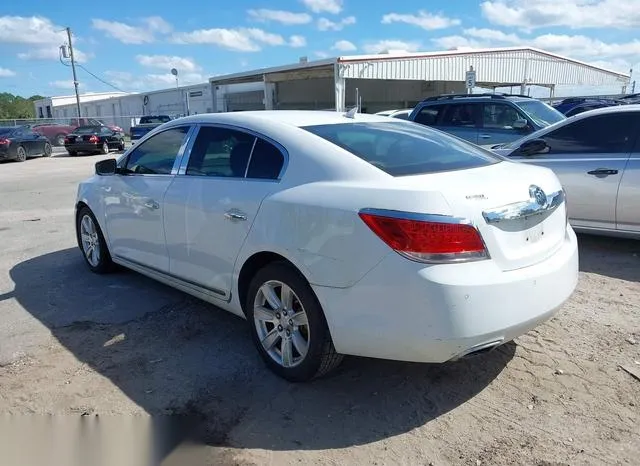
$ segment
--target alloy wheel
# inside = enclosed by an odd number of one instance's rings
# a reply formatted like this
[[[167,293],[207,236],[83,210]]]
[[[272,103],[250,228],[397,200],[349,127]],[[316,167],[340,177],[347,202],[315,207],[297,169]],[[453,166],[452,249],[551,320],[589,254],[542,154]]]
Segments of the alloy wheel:
[[[254,301],[253,315],[255,328],[262,346],[269,356],[278,364],[285,368],[294,367],[300,364],[305,358],[309,349],[310,335],[310,329],[307,315],[301,301],[294,291],[286,284],[280,281],[274,280],[265,283],[259,288]]]
[[[98,232],[95,224],[90,215],[83,215],[80,226],[80,231],[83,251],[87,260],[92,267],[96,267],[99,265],[101,256],[100,243]]]

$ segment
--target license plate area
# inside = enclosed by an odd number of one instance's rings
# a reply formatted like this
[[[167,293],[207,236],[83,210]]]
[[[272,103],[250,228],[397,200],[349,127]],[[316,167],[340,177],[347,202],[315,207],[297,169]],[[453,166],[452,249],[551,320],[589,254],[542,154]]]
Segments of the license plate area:
[[[536,219],[537,223],[534,219],[524,219],[523,243],[528,244],[533,244],[537,243],[543,239],[545,234],[545,226],[543,221],[540,221],[540,218]]]

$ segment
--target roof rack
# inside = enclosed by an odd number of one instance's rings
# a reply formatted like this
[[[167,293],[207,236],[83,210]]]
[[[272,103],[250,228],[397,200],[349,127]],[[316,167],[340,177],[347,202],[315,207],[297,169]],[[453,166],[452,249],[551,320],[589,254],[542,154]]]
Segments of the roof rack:
[[[498,99],[503,100],[509,97],[514,97],[527,98],[531,99],[532,97],[525,95],[519,94],[497,93],[481,93],[479,94],[445,94],[437,96],[429,97],[422,100],[422,102],[428,101],[445,100],[451,100],[459,98],[485,98]]]

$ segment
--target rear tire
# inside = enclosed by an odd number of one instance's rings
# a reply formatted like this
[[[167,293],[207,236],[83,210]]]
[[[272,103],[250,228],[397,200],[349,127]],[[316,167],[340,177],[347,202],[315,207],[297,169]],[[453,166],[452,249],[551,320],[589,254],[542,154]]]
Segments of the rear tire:
[[[119,145],[118,148],[119,151],[124,151],[125,149],[125,143],[124,138]]]
[[[105,155],[109,153],[109,147],[107,142],[103,142],[103,143],[100,149],[100,154]]]
[[[18,146],[16,150],[16,161],[18,162],[22,162],[26,161],[27,157],[26,149],[22,146]]]
[[[337,353],[334,347],[322,308],[312,289],[304,277],[290,265],[284,262],[274,262],[259,270],[251,281],[246,298],[245,308],[252,338],[257,349],[266,364],[274,373],[291,382],[304,382],[326,375],[341,363],[343,356]]]
[[[54,139],[55,143],[55,145],[60,146],[64,146],[65,136],[64,134],[57,134]]]
[[[85,206],[80,209],[76,218],[76,233],[78,245],[83,255],[85,262],[91,271],[97,274],[102,274],[110,272],[114,267],[107,245],[98,222],[90,209]]]

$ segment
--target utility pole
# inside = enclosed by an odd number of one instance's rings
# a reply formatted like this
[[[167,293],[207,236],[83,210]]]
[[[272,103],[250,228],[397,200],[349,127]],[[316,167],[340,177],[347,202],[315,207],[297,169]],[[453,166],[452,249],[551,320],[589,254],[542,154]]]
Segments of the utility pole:
[[[78,120],[81,116],[80,99],[78,89],[79,84],[77,80],[77,76],[76,74],[74,54],[72,44],[72,38],[71,29],[67,26],[66,30],[68,38],[70,55],[74,84],[76,100]]]

